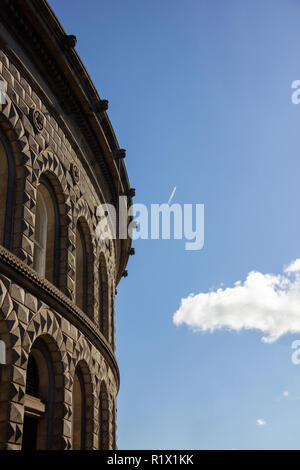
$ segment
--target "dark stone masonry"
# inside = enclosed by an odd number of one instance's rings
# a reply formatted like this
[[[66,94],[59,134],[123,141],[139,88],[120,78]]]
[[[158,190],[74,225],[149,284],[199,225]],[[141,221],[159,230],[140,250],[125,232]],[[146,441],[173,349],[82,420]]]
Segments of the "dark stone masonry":
[[[130,250],[130,240],[99,240],[96,236],[96,208],[102,203],[118,204],[119,195],[132,194],[123,160],[113,157],[122,153],[106,112],[108,103],[100,98],[75,49],[76,37],[66,34],[46,0],[3,0],[1,4],[0,27],[0,78],[6,91],[1,97],[0,112],[0,341],[5,350],[0,367],[0,449],[116,449],[116,401],[119,385],[119,371],[115,356],[115,317],[114,302],[116,286],[124,274]]]

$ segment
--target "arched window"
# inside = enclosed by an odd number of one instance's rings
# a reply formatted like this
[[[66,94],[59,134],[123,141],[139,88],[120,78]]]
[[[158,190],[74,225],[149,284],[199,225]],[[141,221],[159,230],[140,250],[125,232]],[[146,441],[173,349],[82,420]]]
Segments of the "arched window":
[[[76,303],[79,308],[86,312],[87,308],[87,279],[88,275],[87,256],[85,240],[83,230],[79,221],[76,228]]]
[[[9,145],[2,132],[0,130],[0,208],[0,243],[8,249],[10,249],[12,232],[15,188],[15,170],[13,156]]]
[[[81,449],[92,450],[93,446],[93,433],[95,432],[93,426],[93,390],[90,371],[87,364],[84,360],[80,360],[75,369],[72,393],[72,449],[78,450]]]
[[[87,222],[84,217],[80,216],[76,225],[76,246],[75,269],[75,301],[78,307],[82,309],[93,321],[94,319],[94,257],[93,248],[90,230]]]
[[[47,233],[47,210],[45,201],[40,186],[37,191],[36,215],[35,224],[34,250],[34,269],[43,277],[45,277],[46,271],[46,255]]]
[[[107,340],[109,341],[109,321],[108,300],[108,282],[107,269],[105,259],[103,254],[101,254],[99,264],[99,322],[100,330]]]
[[[83,376],[81,370],[79,366],[77,366],[75,372],[74,380],[73,385],[73,397],[72,430],[72,446],[73,450],[79,450],[85,448],[85,424],[86,420],[85,415],[85,389]]]
[[[60,234],[59,215],[55,194],[49,181],[45,175],[42,175],[39,182],[40,183],[37,189],[36,212],[34,242],[34,268],[40,275],[56,285],[58,285],[59,277],[59,238]]]
[[[106,385],[104,381],[102,381],[100,389],[99,410],[99,450],[109,450],[109,403],[107,389]]]
[[[51,448],[51,439],[53,411],[54,381],[52,363],[48,349],[42,340],[38,339],[34,344],[28,358],[24,407],[23,437],[22,444],[22,449],[27,450],[42,450]]]

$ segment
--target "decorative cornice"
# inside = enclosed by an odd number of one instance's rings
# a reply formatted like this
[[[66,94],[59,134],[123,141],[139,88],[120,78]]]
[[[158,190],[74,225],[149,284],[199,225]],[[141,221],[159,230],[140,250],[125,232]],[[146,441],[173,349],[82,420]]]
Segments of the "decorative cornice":
[[[111,368],[114,374],[118,388],[119,388],[120,377],[118,365],[113,351],[108,342],[100,331],[85,313],[80,309],[64,294],[46,279],[40,277],[37,272],[28,266],[12,253],[0,245],[0,272],[16,282],[22,287],[26,289],[49,306],[66,318],[84,334],[104,356]]]

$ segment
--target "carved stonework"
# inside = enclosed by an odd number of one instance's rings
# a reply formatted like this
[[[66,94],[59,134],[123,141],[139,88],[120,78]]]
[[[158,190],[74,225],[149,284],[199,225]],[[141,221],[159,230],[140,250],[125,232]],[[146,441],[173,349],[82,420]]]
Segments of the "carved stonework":
[[[76,184],[78,183],[80,178],[80,174],[79,169],[76,164],[71,164],[71,173],[74,183]]]
[[[36,133],[40,133],[44,128],[45,124],[45,119],[41,111],[35,108],[31,108],[30,111],[30,116],[33,127]]]
[[[10,49],[0,50],[0,73],[7,82],[9,91],[4,102],[0,102],[0,125],[4,140],[10,150],[7,156],[14,170],[14,202],[7,204],[4,196],[0,209],[8,210],[8,219],[11,235],[8,243],[0,241],[0,340],[5,344],[6,364],[0,366],[0,450],[21,450],[27,429],[23,426],[29,408],[26,384],[30,357],[41,361],[38,372],[44,377],[41,383],[49,390],[43,396],[46,414],[40,421],[38,448],[60,450],[73,448],[74,442],[72,431],[74,414],[73,386],[76,367],[81,371],[85,387],[86,412],[85,449],[116,449],[116,399],[119,387],[119,371],[115,353],[114,292],[125,267],[130,243],[126,241],[98,240],[96,233],[98,221],[94,208],[117,197],[117,188],[130,189],[123,160],[118,162],[119,175],[111,159],[118,145],[106,113],[108,102],[100,99],[74,48],[76,39],[72,36],[66,36],[46,0],[28,0],[24,2],[10,2],[6,0],[1,7],[0,30],[4,22],[10,25],[13,39]],[[35,256],[38,196],[40,190],[48,193],[47,206],[51,204],[55,220],[50,252],[57,270],[50,276],[41,276],[34,268]],[[76,304],[76,225],[79,220],[83,228],[88,280],[86,287],[87,304],[85,310]],[[46,399],[51,396],[53,412],[47,414],[48,404]],[[46,421],[50,423],[51,436],[45,432]],[[44,381],[48,363],[50,380]],[[126,153],[121,149],[117,156],[122,160]],[[27,45],[19,58],[19,52],[25,41]],[[47,364],[42,362],[44,351]],[[100,430],[106,431],[103,440]],[[35,12],[31,19],[28,11]],[[103,313],[100,323],[100,308]],[[86,139],[83,146],[81,136]]]

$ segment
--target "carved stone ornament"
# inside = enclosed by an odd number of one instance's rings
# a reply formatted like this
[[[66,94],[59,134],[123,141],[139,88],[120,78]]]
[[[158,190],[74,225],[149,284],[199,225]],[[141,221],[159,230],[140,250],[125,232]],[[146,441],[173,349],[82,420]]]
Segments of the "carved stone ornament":
[[[41,111],[35,108],[31,108],[30,113],[31,121],[33,126],[36,133],[40,133],[44,128],[45,124],[45,119]]]
[[[76,164],[71,164],[71,175],[73,179],[74,183],[78,183],[80,178],[80,174],[79,169]]]

